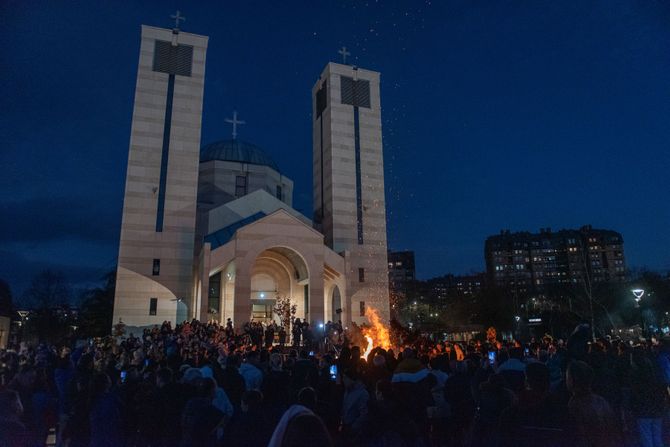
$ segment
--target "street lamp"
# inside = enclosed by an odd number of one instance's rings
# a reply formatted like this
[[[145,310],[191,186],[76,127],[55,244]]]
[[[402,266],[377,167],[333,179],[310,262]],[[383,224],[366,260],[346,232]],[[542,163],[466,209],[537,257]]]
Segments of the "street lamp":
[[[645,293],[645,290],[640,288],[636,288],[631,290],[635,300],[637,309],[640,309],[640,316],[641,326],[643,333],[646,332],[646,327],[642,310],[640,307],[640,302]]]

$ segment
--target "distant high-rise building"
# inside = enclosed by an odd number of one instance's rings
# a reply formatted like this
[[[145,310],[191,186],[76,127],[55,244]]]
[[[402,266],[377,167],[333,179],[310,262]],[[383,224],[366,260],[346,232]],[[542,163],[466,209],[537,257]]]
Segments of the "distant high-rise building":
[[[589,225],[576,230],[561,230],[553,233],[549,228],[541,229],[539,233],[501,231],[499,235],[488,237],[485,243],[485,252],[487,272],[490,281],[497,286],[511,289],[520,294],[541,294],[550,286],[583,282],[597,283],[611,281],[624,281],[626,276],[622,234],[614,231],[594,229]]]
[[[391,289],[400,292],[405,291],[407,284],[416,280],[415,271],[415,257],[413,251],[388,251],[388,258],[389,284]]]
[[[467,275],[458,275],[448,274],[443,276],[430,279],[426,281],[428,293],[433,297],[439,300],[444,300],[452,297],[463,296],[474,296],[480,294],[486,283],[486,273],[474,273]]]

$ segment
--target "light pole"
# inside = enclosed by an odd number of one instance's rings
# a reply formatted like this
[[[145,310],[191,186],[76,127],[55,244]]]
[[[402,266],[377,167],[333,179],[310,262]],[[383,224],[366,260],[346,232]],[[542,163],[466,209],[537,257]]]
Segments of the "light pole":
[[[520,327],[521,316],[517,315],[514,317],[515,323],[515,336],[517,340],[521,338],[521,334]]]
[[[19,325],[21,328],[21,332],[20,330],[21,336],[21,341],[23,341],[25,333],[25,322],[30,312],[25,310],[21,310],[23,311],[17,311],[17,312],[21,318],[21,322],[20,320]]]
[[[633,294],[636,305],[634,306],[639,309],[640,316],[641,326],[643,333],[646,333],[645,323],[642,311],[640,304],[641,300],[645,294],[645,290],[640,288],[636,288],[631,290],[632,295]]]

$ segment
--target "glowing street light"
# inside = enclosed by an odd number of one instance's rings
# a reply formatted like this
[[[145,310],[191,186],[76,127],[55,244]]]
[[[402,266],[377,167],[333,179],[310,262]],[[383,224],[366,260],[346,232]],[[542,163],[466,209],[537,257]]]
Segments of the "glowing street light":
[[[635,300],[638,304],[646,292],[644,291],[646,290],[637,288],[638,289],[632,289],[631,291],[634,296],[634,297]]]

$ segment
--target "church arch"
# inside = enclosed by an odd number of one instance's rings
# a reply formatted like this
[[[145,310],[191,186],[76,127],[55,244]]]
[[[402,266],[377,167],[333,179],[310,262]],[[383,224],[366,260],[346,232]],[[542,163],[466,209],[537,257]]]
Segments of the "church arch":
[[[296,317],[304,318],[309,308],[308,300],[309,296],[308,288],[310,279],[308,266],[301,254],[291,248],[283,246],[266,248],[257,255],[250,267],[250,282],[249,301],[251,309],[251,320],[268,322],[272,320],[279,322],[277,316],[273,314],[274,305],[278,297],[289,297],[297,307]]]

